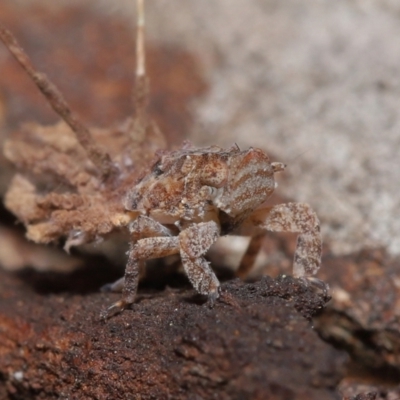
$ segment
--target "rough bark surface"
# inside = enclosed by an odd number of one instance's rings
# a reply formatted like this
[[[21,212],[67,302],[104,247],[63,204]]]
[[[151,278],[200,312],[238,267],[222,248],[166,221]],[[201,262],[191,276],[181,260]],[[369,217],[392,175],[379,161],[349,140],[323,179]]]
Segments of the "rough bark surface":
[[[298,399],[399,400],[400,340],[399,290],[400,262],[389,258],[384,252],[365,251],[345,257],[332,256],[327,246],[320,277],[331,285],[333,299],[315,321],[316,330],[326,339],[347,349],[360,364],[381,369],[361,373],[351,364],[336,393],[333,388],[342,375],[343,356],[321,341],[295,307],[307,317],[325,302],[287,278],[246,285],[236,281],[223,285],[241,307],[220,303],[211,311],[191,292],[178,289],[155,293],[153,288],[176,282],[156,265],[147,282],[153,293],[142,294],[134,309],[103,324],[98,319],[99,312],[119,297],[98,294],[98,287],[117,278],[117,271],[106,271],[98,267],[103,261],[95,258],[85,263],[93,265],[68,275],[25,271],[17,276],[0,271],[0,399],[59,398],[243,398]],[[328,2],[302,6],[303,13],[293,12],[297,0],[260,13],[257,0],[248,3],[248,20],[254,21],[254,10],[261,24],[243,24],[243,14],[228,1],[208,2],[207,6],[185,0],[178,9],[171,3],[153,4],[149,11],[153,29],[158,26],[165,43],[147,49],[152,87],[152,111],[170,143],[179,143],[193,133],[190,103],[206,89],[199,68],[211,50],[204,43],[204,33],[219,55],[211,69],[211,95],[200,108],[202,140],[215,143],[221,141],[266,145],[291,161],[292,180],[283,177],[280,185],[287,194],[311,201],[320,208],[319,215],[337,231],[340,245],[360,246],[365,219],[373,218],[374,237],[396,248],[395,189],[390,173],[397,171],[394,157],[379,157],[376,144],[395,150],[386,134],[384,142],[369,139],[362,144],[373,143],[373,150],[360,151],[360,140],[385,131],[392,107],[397,110],[393,73],[382,72],[382,62],[397,63],[394,38],[400,24],[386,24],[397,17],[388,1],[373,2],[360,13],[351,12],[353,3],[338,3],[327,13]],[[49,73],[84,119],[107,127],[131,113],[131,91],[134,65],[132,31],[115,14],[103,16],[86,8],[58,9],[60,3],[15,8],[15,0],[0,3],[0,18],[14,31],[37,65]],[[0,142],[23,121],[54,122],[54,116],[36,89],[0,46]],[[51,247],[39,247],[23,241],[21,230],[15,230],[10,217],[0,208],[0,264],[14,270],[29,265],[39,270],[70,271],[82,264],[82,259],[71,259]],[[290,273],[296,238],[289,235],[268,236],[256,275]],[[233,256],[238,242],[214,249],[212,265],[237,266]],[[0,193],[4,192],[11,173],[0,153]],[[335,59],[350,73],[338,89]],[[378,46],[387,56],[376,57],[376,51],[361,51],[373,39],[386,46]],[[302,156],[305,146],[299,135],[303,132],[309,146],[310,128],[316,150]],[[266,70],[279,83],[264,88]],[[367,76],[357,68],[348,68],[355,56],[363,71],[370,66]],[[170,46],[179,43],[202,59]],[[320,99],[334,113],[319,112]],[[367,113],[357,119],[354,129],[353,109]],[[318,54],[324,68],[321,75],[313,55]],[[210,19],[204,11],[223,5]],[[347,28],[327,21],[350,21]],[[380,100],[371,102],[360,87]],[[172,27],[178,41],[165,33]],[[298,60],[287,69],[287,57]],[[343,148],[349,156],[334,158]],[[304,33],[284,36],[287,29]],[[228,9],[240,17],[227,19]],[[342,34],[347,45],[337,47]],[[315,29],[324,33],[328,26],[328,35],[315,35]],[[368,183],[360,191],[365,173]],[[340,176],[347,181],[332,185]],[[379,68],[369,59],[369,54],[377,60]],[[351,139],[355,141],[357,151],[352,151]],[[340,196],[340,209],[333,207]],[[393,123],[394,139],[397,143],[396,127]],[[235,256],[240,258],[243,248]]]
[[[331,285],[332,300],[325,311],[316,321],[316,328],[323,337],[349,350],[352,355],[363,364],[373,368],[389,368],[397,372],[397,380],[399,380],[400,362],[400,260],[389,257],[384,251],[364,251],[354,255],[345,257],[325,257],[324,266],[321,277]]]
[[[345,356],[320,340],[307,318],[324,306],[327,299],[289,277],[275,279],[265,278],[258,283],[246,284],[238,280],[227,282],[222,288],[228,295],[211,310],[194,292],[183,289],[168,289],[161,292],[143,293],[133,308],[107,321],[99,320],[99,312],[116,299],[118,295],[94,293],[82,295],[67,293],[50,294],[43,290],[39,294],[27,280],[1,271],[0,290],[0,373],[3,389],[3,398],[46,399],[130,398],[219,399],[245,398],[260,399],[340,399],[333,389],[342,375]],[[29,278],[30,283],[41,279],[37,275]]]

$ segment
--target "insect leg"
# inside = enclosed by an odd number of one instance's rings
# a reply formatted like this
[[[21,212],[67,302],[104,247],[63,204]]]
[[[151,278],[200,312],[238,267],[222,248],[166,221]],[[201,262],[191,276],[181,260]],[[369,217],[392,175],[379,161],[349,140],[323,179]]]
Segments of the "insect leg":
[[[146,260],[156,258],[164,257],[170,255],[179,253],[179,237],[152,237],[138,240],[137,243],[133,244],[129,252],[129,256],[124,278],[125,281],[121,300],[115,303],[103,314],[103,318],[108,318],[116,313],[120,312],[134,302],[136,296],[140,273],[141,266]]]
[[[142,238],[155,237],[160,237],[171,236],[171,231],[163,225],[151,218],[146,216],[139,216],[130,224],[129,229],[132,235],[133,240],[136,241]]]
[[[318,270],[321,262],[322,242],[319,220],[315,213],[308,204],[300,203],[286,203],[258,210],[251,214],[243,224],[243,228],[257,227],[271,231],[279,231],[299,233],[294,259],[293,270],[293,275],[298,278],[301,277],[308,277],[314,275]]]
[[[216,222],[210,220],[209,222],[196,224],[191,226],[180,233],[179,237],[180,243],[180,252],[183,266],[188,277],[194,288],[201,294],[208,295],[211,306],[220,295],[220,285],[218,280],[208,263],[205,259],[204,255],[219,236],[220,230]]]
[[[256,234],[252,236],[245,253],[242,258],[240,262],[239,266],[236,272],[236,276],[242,279],[245,279],[254,266],[256,258],[261,248],[263,240],[266,236],[266,232],[261,231],[256,233]]]
[[[158,222],[151,218],[146,216],[139,216],[130,224],[129,229],[131,233],[132,237],[134,243],[143,238],[156,237],[171,236],[170,230]],[[125,278],[123,277],[114,282],[104,285],[101,289],[101,291],[106,292],[121,292],[124,287]],[[144,273],[144,261],[140,266],[140,277],[144,278],[143,277]]]

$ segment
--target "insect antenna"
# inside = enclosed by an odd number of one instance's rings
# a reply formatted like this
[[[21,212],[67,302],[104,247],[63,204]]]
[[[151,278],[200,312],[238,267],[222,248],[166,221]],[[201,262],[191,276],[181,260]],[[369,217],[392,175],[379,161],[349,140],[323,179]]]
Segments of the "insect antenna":
[[[136,0],[137,16],[136,43],[136,59],[135,82],[135,87],[133,95],[134,99],[134,117],[130,132],[131,138],[134,143],[140,143],[144,141],[148,133],[150,127],[157,136],[161,135],[157,126],[154,121],[150,120],[148,116],[149,90],[149,81],[146,70],[145,45],[145,19],[144,0]]]
[[[61,92],[49,79],[45,74],[40,72],[35,69],[29,57],[22,48],[10,31],[0,25],[0,38],[8,49],[40,90],[55,111],[71,128],[80,144],[84,149],[89,159],[97,168],[100,172],[103,179],[108,178],[116,173],[116,168],[111,159],[110,155],[101,148],[95,141],[90,131],[79,119],[76,114],[72,111]]]

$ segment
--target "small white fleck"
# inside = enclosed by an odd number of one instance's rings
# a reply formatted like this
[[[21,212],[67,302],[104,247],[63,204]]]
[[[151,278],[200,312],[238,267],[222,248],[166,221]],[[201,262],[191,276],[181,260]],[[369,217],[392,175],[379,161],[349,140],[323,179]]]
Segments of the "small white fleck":
[[[18,381],[22,381],[24,377],[24,375],[23,371],[16,371],[13,375],[14,379]]]
[[[335,287],[334,291],[333,289],[333,296],[338,302],[347,303],[351,301],[351,297],[349,293],[343,289],[338,287]]]

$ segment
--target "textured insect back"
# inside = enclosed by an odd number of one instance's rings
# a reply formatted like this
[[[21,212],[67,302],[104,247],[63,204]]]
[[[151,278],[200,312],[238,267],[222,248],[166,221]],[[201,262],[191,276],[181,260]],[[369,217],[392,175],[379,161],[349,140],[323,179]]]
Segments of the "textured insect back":
[[[233,217],[252,211],[262,204],[272,193],[275,185],[274,180],[274,171],[267,155],[261,149],[251,149],[237,153],[231,155],[229,159],[229,177],[224,192],[216,201],[216,205],[227,214]]]
[[[229,171],[227,163],[227,157],[222,157],[220,154],[210,153],[206,155],[203,168],[200,171],[200,177],[201,183],[207,186],[218,189],[226,185],[228,179]]]

